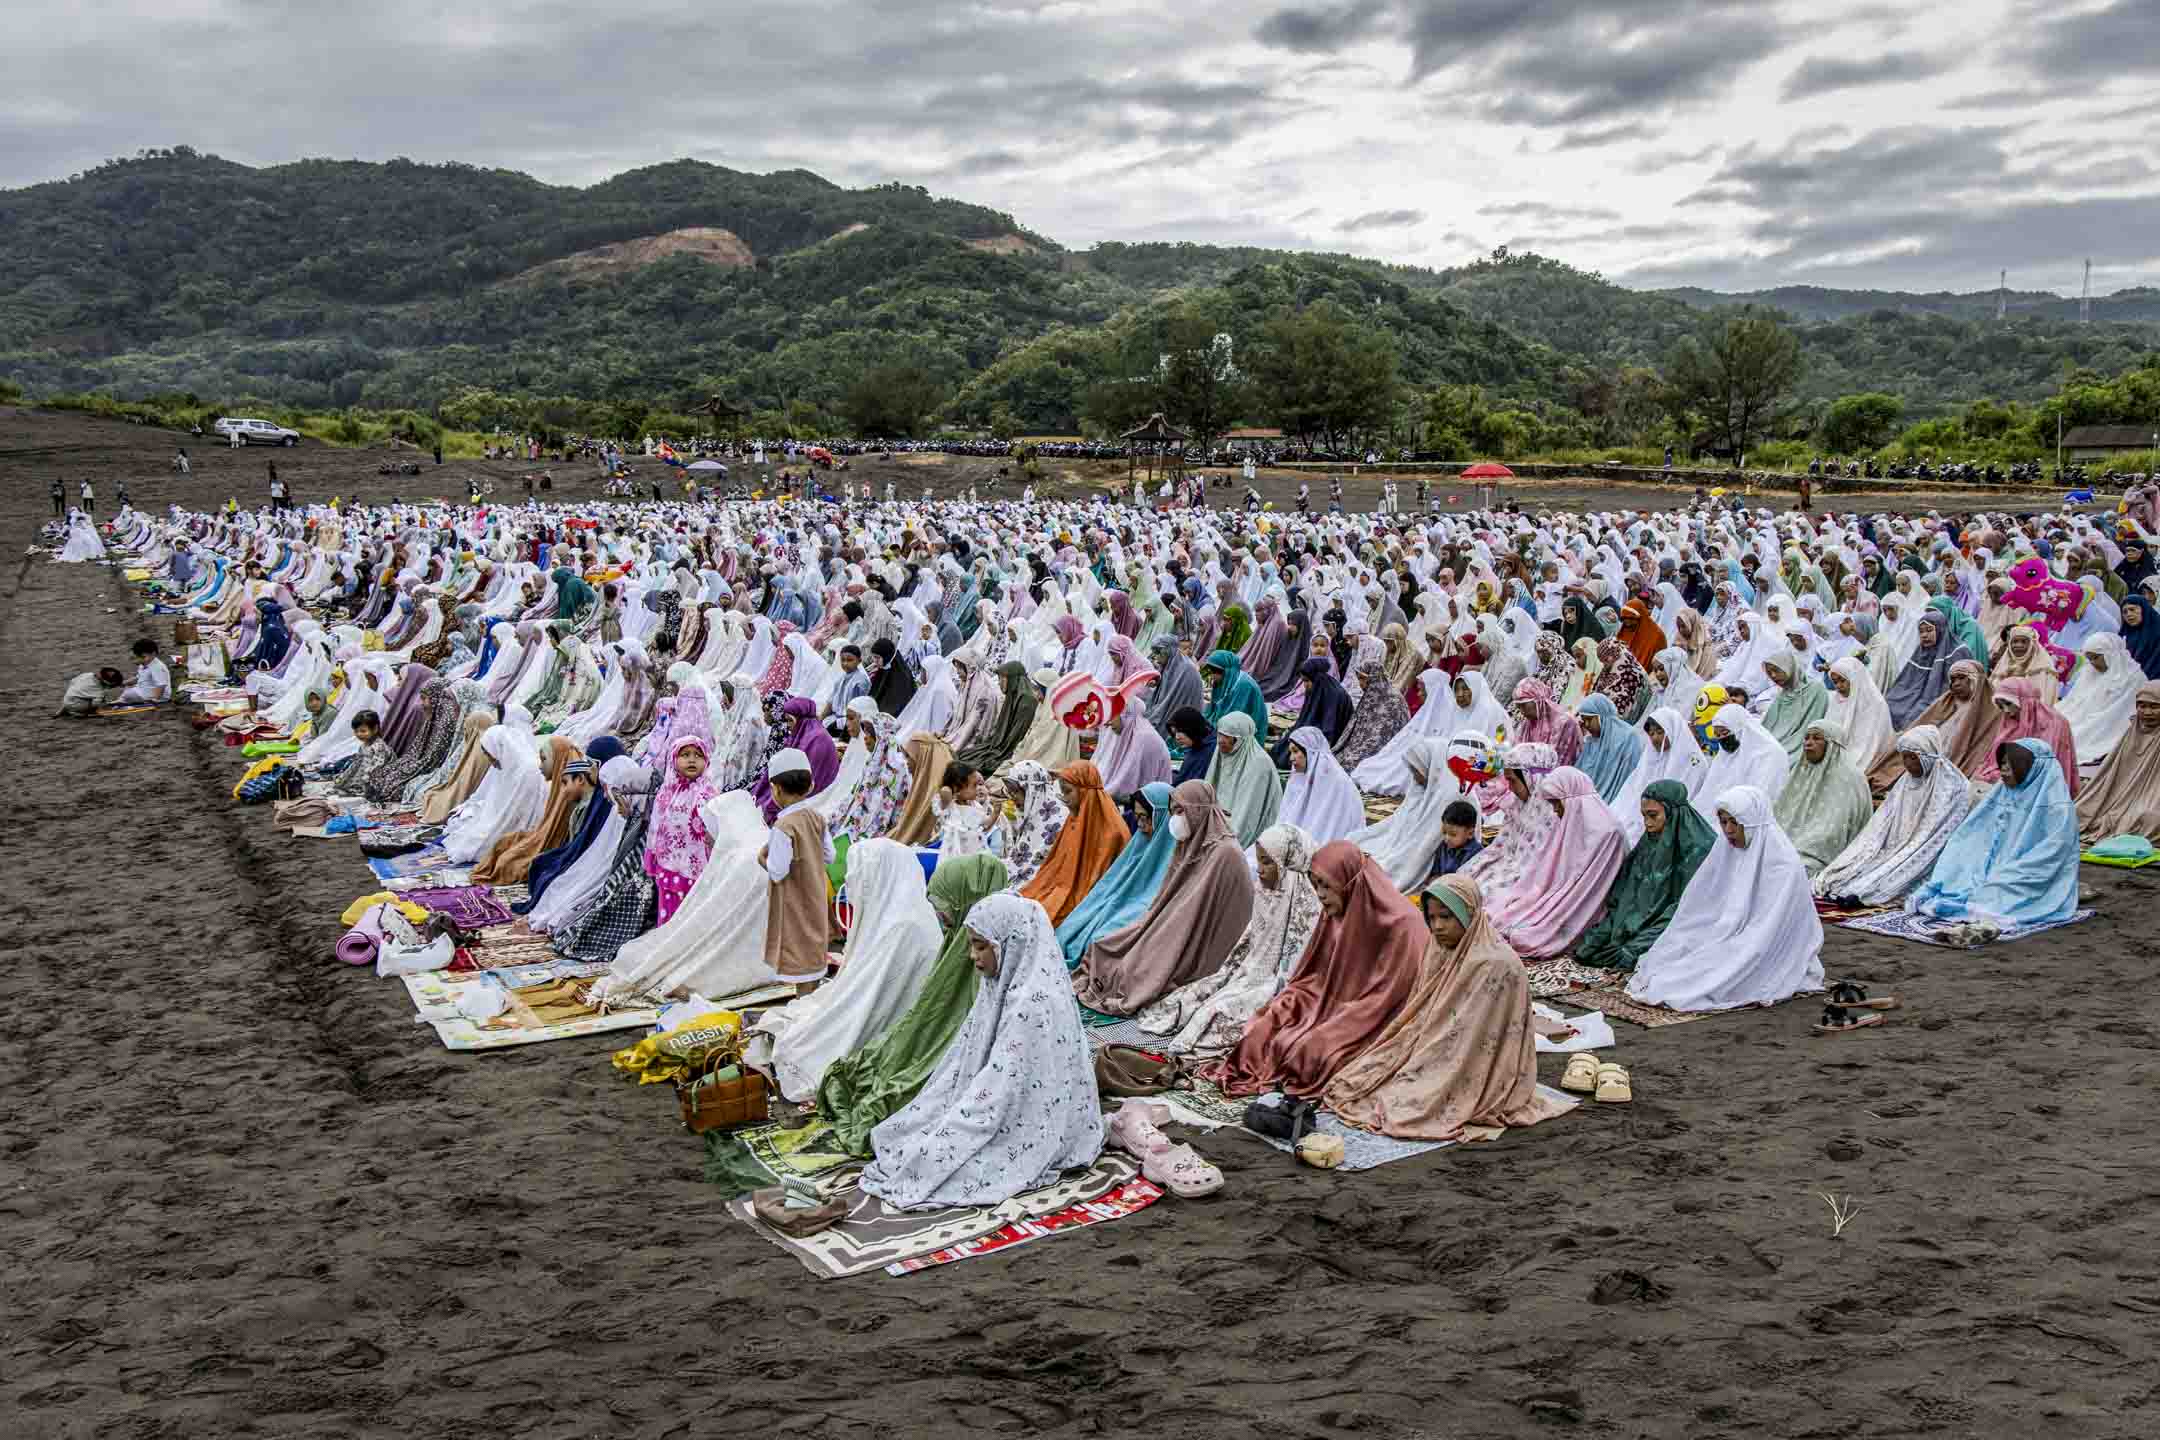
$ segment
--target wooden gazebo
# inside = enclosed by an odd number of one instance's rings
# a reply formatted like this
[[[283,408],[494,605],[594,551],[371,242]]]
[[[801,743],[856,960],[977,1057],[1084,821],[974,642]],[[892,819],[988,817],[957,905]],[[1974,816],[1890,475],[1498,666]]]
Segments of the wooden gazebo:
[[[1161,412],[1156,412],[1145,422],[1120,436],[1128,450],[1128,486],[1140,470],[1143,456],[1148,487],[1152,491],[1156,486],[1158,473],[1175,484],[1183,481],[1186,434],[1172,427]]]

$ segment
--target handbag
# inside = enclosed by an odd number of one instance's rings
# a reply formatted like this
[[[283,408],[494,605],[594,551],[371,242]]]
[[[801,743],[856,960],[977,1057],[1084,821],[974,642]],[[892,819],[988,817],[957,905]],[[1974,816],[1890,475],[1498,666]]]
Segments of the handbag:
[[[201,643],[198,622],[193,619],[182,619],[175,623],[175,644],[179,647],[186,647]]]
[[[770,1086],[765,1074],[746,1067],[730,1065],[690,1080],[676,1079],[682,1125],[693,1134],[700,1134],[713,1129],[730,1129],[767,1122],[769,1115]]]
[[[1137,1096],[1158,1094],[1168,1090],[1191,1087],[1191,1077],[1182,1056],[1158,1053],[1127,1045],[1107,1044],[1097,1049],[1094,1060],[1095,1077],[1099,1094],[1103,1096]]]
[[[1277,1094],[1260,1098],[1248,1105],[1243,1121],[1244,1127],[1263,1138],[1287,1142],[1294,1148],[1303,1137],[1314,1130],[1319,1107],[1317,1102]]]

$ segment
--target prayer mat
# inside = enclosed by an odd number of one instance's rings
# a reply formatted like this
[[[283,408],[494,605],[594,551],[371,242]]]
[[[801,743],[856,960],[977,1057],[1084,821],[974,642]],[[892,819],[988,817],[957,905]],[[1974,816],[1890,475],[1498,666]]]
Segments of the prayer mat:
[[[1128,1216],[1158,1201],[1165,1192],[1146,1178],[1136,1178],[1097,1199],[1078,1202],[1060,1211],[1012,1222],[986,1236],[885,1266],[886,1274],[895,1276],[992,1253],[1075,1228]]]
[[[1037,1221],[1042,1234],[1054,1234],[1074,1226],[1048,1224],[1050,1218],[1120,1193],[1125,1197],[1102,1220],[1139,1209],[1140,1194],[1127,1189],[1138,1177],[1138,1161],[1120,1152],[1106,1150],[1092,1165],[995,1208],[963,1207],[917,1211],[894,1210],[850,1181],[834,1192],[849,1203],[848,1217],[822,1232],[802,1238],[787,1237],[756,1219],[748,1194],[728,1202],[727,1212],[794,1257],[817,1278],[840,1278],[899,1265],[893,1273],[907,1273],[906,1261],[950,1251],[954,1260],[1004,1246],[965,1248],[1027,1221]]]
[[[1623,986],[1570,991],[1566,997],[1567,1003],[1597,1010],[1609,1018],[1624,1020],[1646,1028],[1657,1028],[1693,1022],[1716,1012],[1681,1012],[1643,1003],[1628,995]]]
[[[446,1048],[456,1051],[492,1050],[634,1028],[651,1028],[659,1018],[657,1008],[641,1008],[600,1013],[574,1001],[573,995],[592,976],[606,970],[608,966],[559,960],[472,972],[436,972],[402,977],[421,1017],[435,1029]],[[457,997],[471,986],[494,985],[509,990],[511,1005],[501,1013],[485,1021],[469,1021],[457,1009]]]
[[[379,880],[416,879],[426,875],[449,873],[454,870],[469,872],[469,867],[452,867],[446,852],[439,844],[430,844],[419,850],[392,857],[368,857],[366,863]],[[463,879],[452,881],[435,881],[430,883],[437,886],[457,885],[468,883]]]
[[[1392,816],[1401,807],[1403,797],[1395,796],[1367,795],[1364,798],[1364,811],[1368,825],[1375,824]]]
[[[1839,922],[1900,910],[1902,905],[1895,903],[1884,905],[1847,908],[1835,905],[1821,897],[1815,897],[1814,904],[1818,917],[1825,922]]]
[[[486,887],[465,886],[461,887],[417,887],[403,891],[403,897],[430,910],[447,916],[462,929],[471,930],[511,924],[516,918],[506,904]],[[496,946],[491,943],[487,948],[491,956]]]
[[[1569,954],[1551,959],[1526,963],[1531,999],[1547,999],[1567,995],[1584,988],[1599,988],[1613,984],[1614,972],[1581,966]]]
[[[1862,932],[1934,945],[1948,946],[1949,942],[1943,937],[1959,925],[1970,922],[1940,920],[1899,911],[1836,922],[1842,927]],[[2066,919],[2039,924],[2004,928],[1994,944],[2006,943],[2091,918],[2096,912],[2090,908],[2082,908]]]
[[[105,707],[97,708],[93,713],[96,718],[116,718],[129,717],[156,712],[163,707],[153,703]]]
[[[2160,852],[2135,859],[2126,859],[2103,856],[2089,850],[2081,852],[2081,858],[2084,862],[2117,868],[2140,868],[2160,862]]]

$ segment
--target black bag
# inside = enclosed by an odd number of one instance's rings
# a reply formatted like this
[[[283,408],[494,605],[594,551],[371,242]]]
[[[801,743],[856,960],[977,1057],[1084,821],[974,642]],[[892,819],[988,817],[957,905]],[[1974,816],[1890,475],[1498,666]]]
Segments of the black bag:
[[[280,800],[292,800],[304,798],[304,777],[298,766],[280,765],[275,772],[277,781],[276,798]]]
[[[1254,1101],[1246,1110],[1243,1123],[1248,1130],[1265,1138],[1289,1143],[1294,1149],[1299,1140],[1314,1130],[1319,1107],[1317,1102],[1281,1095],[1277,1104],[1266,1103],[1269,1097]]]

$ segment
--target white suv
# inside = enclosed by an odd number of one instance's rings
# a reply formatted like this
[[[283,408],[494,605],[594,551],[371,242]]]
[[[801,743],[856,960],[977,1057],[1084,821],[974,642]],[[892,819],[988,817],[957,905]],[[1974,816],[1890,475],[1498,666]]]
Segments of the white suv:
[[[212,428],[216,434],[229,440],[236,434],[243,444],[276,444],[290,447],[296,445],[300,437],[298,432],[261,419],[227,417],[217,420]]]

